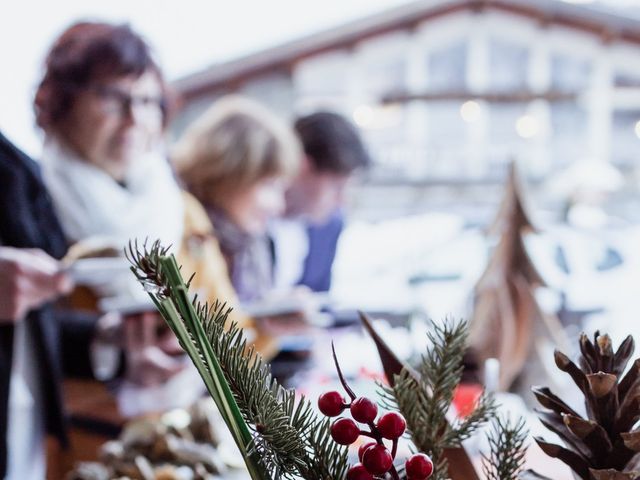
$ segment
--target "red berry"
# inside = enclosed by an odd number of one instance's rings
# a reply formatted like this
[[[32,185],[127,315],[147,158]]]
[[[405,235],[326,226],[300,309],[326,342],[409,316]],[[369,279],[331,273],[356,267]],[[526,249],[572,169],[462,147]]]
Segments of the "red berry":
[[[362,463],[362,458],[365,451],[369,448],[377,444],[376,442],[366,442],[359,447],[358,452],[358,458]]]
[[[339,392],[335,391],[331,391],[323,394],[318,398],[318,406],[321,412],[325,415],[331,417],[338,416],[342,412],[345,407],[344,400],[342,396]]]
[[[377,416],[378,410],[377,405],[366,397],[360,397],[352,402],[350,409],[351,414],[354,419],[355,420],[362,423],[366,423],[373,422]]]
[[[378,420],[377,427],[384,438],[393,440],[399,438],[404,433],[406,426],[406,421],[399,413],[391,412],[384,415]]]
[[[364,453],[362,462],[367,471],[373,475],[381,475],[389,471],[393,464],[393,459],[388,449],[383,445],[378,444],[367,449]]]
[[[347,473],[347,480],[373,480],[373,477],[366,469],[362,464],[356,464],[349,469]]]
[[[358,426],[353,420],[346,418],[340,418],[334,422],[331,427],[331,435],[335,442],[342,445],[349,445],[355,442],[361,434]]]
[[[422,453],[417,453],[410,457],[405,464],[405,471],[409,480],[425,480],[431,476],[434,468],[433,463],[429,456]]]

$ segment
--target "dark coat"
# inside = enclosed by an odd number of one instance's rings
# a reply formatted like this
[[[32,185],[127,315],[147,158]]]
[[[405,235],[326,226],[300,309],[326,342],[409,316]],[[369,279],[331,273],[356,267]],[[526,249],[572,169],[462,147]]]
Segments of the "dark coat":
[[[0,132],[0,245],[22,248],[38,248],[59,259],[66,253],[67,247],[64,235],[54,212],[51,201],[43,184],[37,164],[14,146]],[[88,347],[96,319],[94,315],[72,314],[55,311],[51,305],[46,305],[39,309],[29,312],[25,321],[33,336],[37,364],[40,370],[41,389],[45,411],[45,424],[47,432],[57,437],[64,446],[67,442],[66,433],[66,420],[62,404],[61,385],[63,364],[81,365],[88,371]],[[0,322],[0,479],[6,474],[7,450],[7,424],[9,389],[13,352],[13,327],[10,323]],[[65,350],[62,344],[73,345]]]

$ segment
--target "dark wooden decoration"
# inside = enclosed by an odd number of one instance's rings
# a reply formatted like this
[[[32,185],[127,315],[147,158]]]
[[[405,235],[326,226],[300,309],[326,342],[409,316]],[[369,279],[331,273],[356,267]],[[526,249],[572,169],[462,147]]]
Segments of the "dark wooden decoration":
[[[502,234],[506,228],[511,228],[522,233],[539,232],[532,219],[532,214],[530,213],[529,202],[524,186],[524,182],[520,171],[515,161],[512,161],[509,166],[504,194],[499,207],[498,212],[494,220],[487,230],[488,235],[498,236]]]
[[[504,196],[495,219],[487,231],[499,236],[499,240],[491,255],[485,270],[475,286],[474,295],[474,306],[470,328],[470,344],[481,365],[489,358],[497,358],[501,364],[499,384],[500,390],[507,390],[523,369],[531,353],[532,340],[538,327],[546,324],[547,320],[538,306],[533,293],[535,288],[546,285],[527,252],[522,235],[535,230],[526,206],[525,196],[515,163],[511,163]]]

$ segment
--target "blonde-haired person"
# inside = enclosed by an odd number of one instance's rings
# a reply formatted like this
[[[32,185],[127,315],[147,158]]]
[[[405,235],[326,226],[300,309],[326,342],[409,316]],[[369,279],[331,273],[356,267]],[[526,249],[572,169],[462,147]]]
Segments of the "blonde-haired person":
[[[246,98],[231,96],[219,100],[190,127],[176,146],[173,157],[177,171],[185,186],[204,206],[212,223],[228,268],[229,276],[241,302],[247,303],[264,298],[273,289],[273,250],[267,235],[268,221],[282,214],[285,206],[284,194],[290,180],[298,170],[301,157],[301,148],[294,134],[284,122],[260,105]]]

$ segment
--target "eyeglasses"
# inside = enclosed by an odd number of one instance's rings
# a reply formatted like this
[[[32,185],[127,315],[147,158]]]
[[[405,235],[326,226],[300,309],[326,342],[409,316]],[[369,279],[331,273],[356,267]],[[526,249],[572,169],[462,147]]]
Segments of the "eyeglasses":
[[[124,116],[130,111],[138,115],[152,116],[162,115],[165,104],[164,98],[156,96],[144,95],[134,95],[115,87],[100,85],[91,87],[91,91],[96,95],[100,102],[101,107],[105,114]]]

